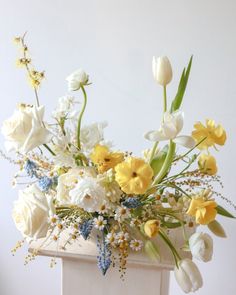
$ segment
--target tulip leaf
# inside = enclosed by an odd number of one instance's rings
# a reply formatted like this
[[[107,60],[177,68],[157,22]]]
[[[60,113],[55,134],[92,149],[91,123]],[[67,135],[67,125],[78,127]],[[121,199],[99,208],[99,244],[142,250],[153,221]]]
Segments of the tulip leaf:
[[[166,158],[168,150],[168,145],[166,145],[157,155],[151,162],[151,164],[150,164],[153,170],[154,174],[154,176],[158,174],[162,167]]]
[[[235,216],[230,213],[225,209],[222,207],[218,205],[216,209],[218,214],[219,214],[226,217],[232,218],[236,218]]]
[[[187,67],[187,69],[186,71],[184,67],[184,69],[181,76],[178,88],[177,93],[172,103],[171,108],[171,112],[173,112],[179,109],[181,105],[186,88],[188,81],[189,76],[191,68],[193,56],[191,56],[190,60]]]

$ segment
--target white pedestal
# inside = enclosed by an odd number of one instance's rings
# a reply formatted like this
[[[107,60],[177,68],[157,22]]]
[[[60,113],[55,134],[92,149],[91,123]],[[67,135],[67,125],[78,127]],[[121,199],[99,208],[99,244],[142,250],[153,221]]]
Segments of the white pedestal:
[[[53,242],[45,243],[42,247],[42,240],[31,243],[29,251],[39,250],[38,254],[45,256],[58,257],[62,259],[62,295],[77,295],[81,294],[86,295],[146,295],[168,295],[169,283],[169,273],[174,267],[173,258],[167,246],[158,237],[156,241],[159,247],[161,258],[160,262],[154,261],[150,261],[148,257],[143,253],[130,253],[127,264],[127,271],[123,282],[120,278],[118,267],[112,268],[111,266],[104,277],[97,266],[97,250],[95,241],[85,241],[81,238],[72,244],[67,246],[66,250],[62,250],[61,246],[66,239],[66,232],[64,240],[61,236],[60,244]],[[171,240],[179,249],[183,244],[182,232],[177,230],[172,233]],[[182,257],[189,257],[188,253],[179,251]]]

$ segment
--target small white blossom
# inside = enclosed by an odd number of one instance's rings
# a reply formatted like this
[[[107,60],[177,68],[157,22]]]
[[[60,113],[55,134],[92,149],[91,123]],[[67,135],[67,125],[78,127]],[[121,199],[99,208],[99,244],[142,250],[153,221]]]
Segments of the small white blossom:
[[[115,217],[114,215],[115,220],[116,220],[120,222],[121,222],[125,219],[130,217],[130,213],[129,209],[128,209],[124,207],[118,207],[115,212]]]
[[[104,219],[103,216],[99,215],[101,216],[98,216],[98,218],[95,218],[94,221],[94,227],[100,230],[103,230],[106,224],[107,224],[107,220]]]
[[[130,243],[130,248],[135,251],[139,251],[141,250],[143,246],[143,242],[141,240],[133,239],[135,240],[131,240]]]
[[[116,236],[116,240],[118,244],[122,244],[123,242],[128,241],[129,237],[129,234],[126,232],[120,231],[122,232],[117,233]]]
[[[112,233],[108,233],[105,239],[106,243],[107,243],[114,247],[116,246],[116,237],[115,233],[111,232]]]

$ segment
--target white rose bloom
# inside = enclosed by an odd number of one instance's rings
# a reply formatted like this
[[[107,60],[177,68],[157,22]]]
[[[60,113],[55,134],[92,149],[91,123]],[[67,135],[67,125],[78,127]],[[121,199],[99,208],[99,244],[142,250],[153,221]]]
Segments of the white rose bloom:
[[[71,198],[71,203],[77,205],[82,208],[86,211],[88,212],[92,212],[99,211],[102,205],[103,205],[106,198],[106,192],[97,179],[92,177],[89,177],[82,179],[76,186],[73,190],[71,190],[69,194]]]
[[[81,130],[80,138],[82,146],[84,150],[90,150],[94,148],[94,146],[102,141],[103,141],[104,137],[103,130],[107,125],[107,123],[105,122],[102,122],[98,123],[94,123],[90,125],[84,126]]]
[[[192,260],[188,259],[184,259],[179,262],[179,266],[178,268],[175,266],[174,272],[176,280],[182,289],[185,293],[194,292],[201,288],[203,284],[202,277],[196,265]]]
[[[47,233],[49,226],[49,216],[53,214],[53,208],[51,202],[47,198],[36,185],[32,185],[27,188],[19,191],[19,199],[14,202],[14,206],[12,216],[14,221],[17,228],[22,234],[25,237],[29,239],[37,239],[45,237]]]
[[[193,257],[201,261],[207,262],[211,260],[212,259],[213,249],[213,241],[210,235],[206,233],[195,233],[190,237],[189,242],[189,246]]]
[[[78,168],[73,168],[68,171],[68,172],[63,174],[59,176],[58,180],[57,193],[57,200],[58,200],[60,204],[70,204],[71,200],[70,191],[75,188],[78,183],[80,183],[84,176],[85,177],[93,177],[97,176],[95,170],[91,167],[76,167]]]
[[[44,106],[40,106],[40,107],[20,105],[18,109],[14,113],[11,117],[3,122],[2,132],[6,139],[5,145],[8,151],[16,150],[22,153],[26,153],[43,144],[47,143],[51,140],[52,136],[51,132],[44,127],[42,122],[44,114]]]
[[[68,76],[66,79],[68,83],[68,90],[71,91],[75,91],[80,89],[81,85],[83,85],[87,84],[88,80],[88,76],[82,69],[78,69]]]

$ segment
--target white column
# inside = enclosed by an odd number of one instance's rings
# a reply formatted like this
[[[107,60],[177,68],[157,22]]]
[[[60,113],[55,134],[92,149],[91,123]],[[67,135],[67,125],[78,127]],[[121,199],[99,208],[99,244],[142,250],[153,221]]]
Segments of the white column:
[[[77,295],[81,294],[86,295],[127,295],[168,295],[169,281],[169,271],[162,268],[159,268],[152,265],[146,265],[128,263],[128,265],[126,274],[123,281],[120,279],[120,275],[117,268],[111,268],[104,277],[97,267],[95,260],[63,258],[62,269],[62,295]]]

